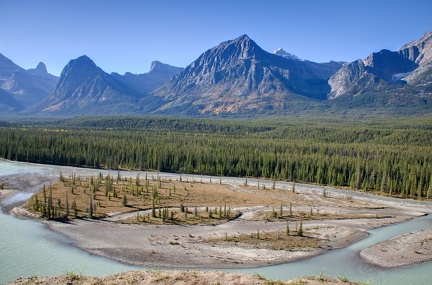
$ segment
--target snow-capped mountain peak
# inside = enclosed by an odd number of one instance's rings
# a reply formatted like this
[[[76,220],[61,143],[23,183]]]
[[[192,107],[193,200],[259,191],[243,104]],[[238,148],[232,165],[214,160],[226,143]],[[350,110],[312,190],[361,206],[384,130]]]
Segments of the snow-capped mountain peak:
[[[280,48],[276,50],[275,49],[274,54],[287,58],[295,60],[301,60],[300,58],[293,54],[287,52],[281,48]]]

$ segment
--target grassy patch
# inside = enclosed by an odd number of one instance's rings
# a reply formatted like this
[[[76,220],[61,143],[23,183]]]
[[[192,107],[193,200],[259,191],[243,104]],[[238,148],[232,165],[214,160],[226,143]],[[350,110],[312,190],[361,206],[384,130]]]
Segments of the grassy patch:
[[[232,206],[253,206],[265,204],[274,204],[278,199],[266,197],[258,189],[256,193],[250,192],[234,191],[227,185],[220,183],[203,183],[195,181],[164,180],[158,177],[130,178],[107,176],[100,175],[98,176],[85,177],[75,176],[67,178],[62,176],[59,182],[44,187],[44,189],[30,198],[28,208],[32,212],[38,213],[43,217],[51,219],[102,218],[116,213],[124,213],[137,212],[136,216],[123,221],[127,223],[144,223],[161,224],[165,223],[184,224],[211,223],[220,223],[237,217],[240,213],[231,209]]]

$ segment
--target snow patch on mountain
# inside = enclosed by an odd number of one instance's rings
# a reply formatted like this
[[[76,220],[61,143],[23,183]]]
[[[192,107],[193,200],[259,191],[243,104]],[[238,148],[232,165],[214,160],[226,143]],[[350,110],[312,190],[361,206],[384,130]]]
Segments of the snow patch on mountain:
[[[392,80],[394,81],[398,81],[411,74],[412,72],[411,70],[410,72],[402,73],[400,73],[392,75]]]

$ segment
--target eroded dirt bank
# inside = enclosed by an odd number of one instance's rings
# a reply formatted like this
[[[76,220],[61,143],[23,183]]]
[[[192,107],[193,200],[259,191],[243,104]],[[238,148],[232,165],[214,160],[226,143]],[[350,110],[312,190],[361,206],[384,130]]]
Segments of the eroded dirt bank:
[[[13,282],[6,284],[11,285],[25,285],[42,284],[61,285],[65,284],[76,285],[124,285],[135,284],[140,285],[163,284],[167,285],[172,284],[182,285],[187,284],[203,285],[212,284],[236,284],[241,285],[258,284],[256,285],[265,284],[302,284],[306,285],[347,284],[359,284],[350,281],[345,278],[336,279],[322,276],[299,278],[289,281],[270,280],[257,275],[236,274],[219,271],[175,271],[169,270],[167,271],[137,271],[120,273],[115,275],[104,277],[89,277],[72,274],[67,274],[55,277],[38,277],[19,279]]]

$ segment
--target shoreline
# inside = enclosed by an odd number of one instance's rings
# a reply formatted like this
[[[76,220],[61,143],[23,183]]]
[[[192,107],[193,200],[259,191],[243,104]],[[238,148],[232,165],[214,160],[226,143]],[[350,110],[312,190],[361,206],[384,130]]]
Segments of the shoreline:
[[[241,218],[224,224],[216,225],[181,226],[163,225],[127,225],[105,220],[73,220],[67,224],[58,222],[38,219],[33,216],[27,217],[25,212],[19,208],[9,209],[11,205],[1,206],[5,212],[19,217],[34,219],[46,225],[52,230],[60,233],[74,240],[74,246],[92,254],[105,257],[128,264],[160,268],[205,268],[214,269],[237,268],[254,268],[297,261],[322,254],[332,249],[345,247],[368,236],[368,230],[401,222],[430,213],[430,207],[425,203],[420,206],[410,200],[386,199],[366,193],[351,192],[347,190],[326,188],[326,193],[330,198],[322,198],[320,188],[313,185],[296,184],[296,193],[307,201],[321,204],[323,211],[334,211],[335,214],[360,212],[371,213],[371,218],[315,220],[304,222],[304,230],[308,236],[321,237],[326,243],[315,249],[300,249],[292,251],[253,248],[245,246],[240,247],[235,245],[204,243],[205,239],[230,235],[247,234],[257,230],[261,232],[281,230],[285,228],[286,222],[257,221],[252,218],[259,207],[246,207]],[[58,166],[49,166],[49,173],[34,173],[4,176],[1,181],[7,181],[12,187],[3,191],[0,197],[2,201],[16,193],[31,192],[48,181],[54,181],[61,170],[65,176],[74,173],[93,175],[101,171],[92,169],[80,169]],[[241,183],[240,179],[225,178],[223,182],[228,183],[237,189]],[[362,258],[370,262],[370,258],[364,258],[365,254],[361,254]],[[167,174],[168,177],[175,177],[175,174]],[[373,218],[379,214],[384,218]]]
[[[21,218],[32,219],[42,223],[51,230],[64,235],[73,240],[73,246],[85,251],[90,254],[100,256],[126,264],[168,270],[176,268],[188,270],[195,268],[215,270],[257,268],[305,260],[325,253],[330,250],[343,248],[363,239],[368,236],[367,230],[401,223],[427,214],[412,213],[413,215],[400,216],[371,221],[367,219],[312,221],[303,223],[304,230],[310,236],[329,236],[327,242],[323,245],[314,249],[291,251],[249,248],[240,248],[236,246],[218,245],[201,243],[196,238],[202,239],[212,235],[224,235],[230,227],[232,232],[239,233],[243,231],[250,232],[250,228],[257,225],[261,227],[259,232],[272,231],[285,226],[285,222],[259,222],[251,224],[241,220],[213,226],[209,225],[180,226],[174,225],[135,225],[114,223],[110,221],[80,219],[65,223],[41,219],[21,207],[15,207],[8,213]],[[373,264],[384,267],[397,267],[432,260],[432,251],[428,260],[418,260],[405,256],[405,263],[396,264],[393,257],[388,258],[387,265],[375,262],[378,251],[372,246],[360,252],[360,257]],[[371,248],[369,256],[363,253]],[[138,256],[146,256],[145,260],[141,260]]]
[[[407,216],[387,219],[379,223],[369,224],[367,219],[348,221],[314,221],[304,224],[304,230],[315,229],[313,235],[327,235],[331,232],[334,236],[324,245],[318,248],[310,250],[288,252],[281,250],[242,248],[234,246],[216,246],[212,244],[201,244],[195,241],[195,234],[207,232],[208,228],[215,228],[219,226],[172,226],[168,225],[160,226],[149,226],[121,224],[114,225],[110,222],[95,220],[79,220],[66,224],[58,222],[42,220],[33,216],[24,209],[17,207],[10,213],[20,218],[29,218],[40,222],[51,230],[64,235],[74,241],[72,245],[90,254],[100,256],[126,264],[159,270],[180,270],[207,269],[212,270],[235,269],[247,269],[264,267],[305,260],[325,253],[330,250],[343,248],[363,239],[368,236],[367,230],[391,225],[407,221],[418,216]],[[432,260],[432,250],[425,250],[420,259],[418,253],[411,253],[414,244],[418,247],[420,243],[429,240],[427,246],[432,245],[432,229],[413,232],[400,235],[360,251],[359,256],[366,261],[377,266],[387,268],[393,268],[425,262]],[[221,224],[221,228],[209,233],[214,234],[226,230],[226,224]],[[395,251],[394,246],[394,241],[407,245]],[[278,226],[276,222],[261,231],[264,232]],[[368,224],[368,228],[354,229],[353,224],[360,226]],[[231,225],[239,232],[238,224]],[[145,261],[139,258],[146,255]],[[186,232],[178,233],[185,228]],[[388,250],[381,250],[384,246]]]

